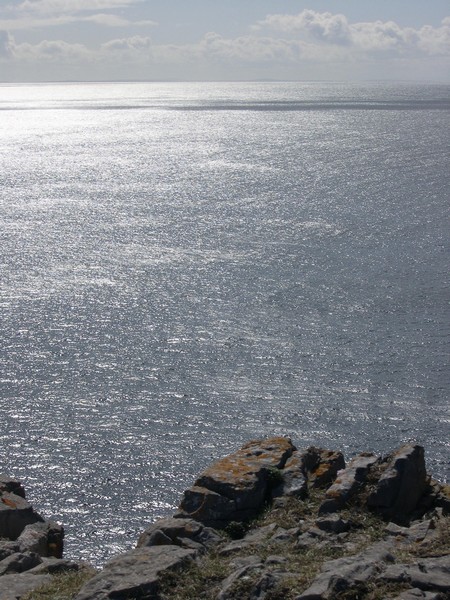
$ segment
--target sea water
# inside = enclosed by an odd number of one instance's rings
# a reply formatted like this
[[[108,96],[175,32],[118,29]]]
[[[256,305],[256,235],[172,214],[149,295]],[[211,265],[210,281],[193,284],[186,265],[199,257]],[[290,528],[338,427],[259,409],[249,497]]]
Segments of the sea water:
[[[156,518],[170,514],[199,470],[254,437],[288,434],[300,449],[313,444],[343,451],[347,458],[364,449],[387,453],[409,439],[425,445],[428,470],[442,480],[449,479],[448,282],[449,127],[450,85],[302,83],[106,83],[102,84],[0,85],[0,470],[24,481],[30,501],[45,516],[65,523],[67,556],[101,563],[113,554],[132,547],[141,531]]]

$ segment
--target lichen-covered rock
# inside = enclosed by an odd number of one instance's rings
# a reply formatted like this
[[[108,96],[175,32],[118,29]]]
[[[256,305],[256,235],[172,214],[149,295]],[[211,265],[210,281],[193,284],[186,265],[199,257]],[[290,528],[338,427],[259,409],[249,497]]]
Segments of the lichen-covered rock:
[[[196,554],[194,550],[184,549],[174,545],[162,545],[164,546],[142,547],[118,556],[107,562],[103,570],[87,582],[76,596],[75,600],[124,600],[128,598],[147,600],[157,598],[161,577],[165,572],[180,570],[195,558]]]
[[[343,454],[338,451],[332,451],[314,447],[310,447],[302,454],[302,470],[307,479],[309,488],[320,488],[329,486],[336,478],[338,471],[345,469],[345,462]]]
[[[367,503],[370,508],[383,516],[399,522],[405,522],[417,506],[426,488],[427,480],[424,457],[424,448],[418,445],[406,444],[394,452],[378,482],[375,490],[369,495]]]
[[[450,593],[450,564],[449,555],[440,557],[422,558],[415,564],[397,564],[389,567],[379,575],[378,580],[386,582],[407,583],[414,587],[424,590],[430,590],[447,593],[446,594]]]
[[[238,451],[214,463],[201,474],[193,486],[184,493],[177,517],[190,517],[208,526],[215,527],[224,527],[231,521],[242,522],[254,517],[262,508],[274,484],[273,479],[274,470],[283,468],[295,449],[291,441],[283,436],[268,439],[252,441],[246,444]]]

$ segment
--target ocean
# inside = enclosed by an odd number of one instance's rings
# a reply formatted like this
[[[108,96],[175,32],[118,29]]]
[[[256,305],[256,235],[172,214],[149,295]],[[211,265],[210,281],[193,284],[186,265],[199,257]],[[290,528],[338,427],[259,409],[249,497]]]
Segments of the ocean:
[[[66,525],[66,556],[85,559],[99,565],[114,554],[132,547],[149,522],[172,513],[183,491],[206,465],[253,438],[287,434],[300,449],[313,444],[343,451],[348,459],[361,450],[387,453],[410,439],[425,446],[428,471],[441,480],[450,480],[448,221],[450,178],[450,85],[399,83],[89,83],[0,85],[0,471],[22,480],[37,511]]]

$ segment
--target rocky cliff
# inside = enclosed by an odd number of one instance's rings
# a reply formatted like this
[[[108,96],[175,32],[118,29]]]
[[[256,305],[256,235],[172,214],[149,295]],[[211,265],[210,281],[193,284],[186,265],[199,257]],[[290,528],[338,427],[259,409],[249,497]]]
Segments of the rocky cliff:
[[[297,449],[287,437],[250,441],[236,452],[219,460],[206,469],[183,495],[179,508],[173,517],[157,521],[142,533],[135,549],[113,558],[95,575],[83,564],[62,559],[62,527],[42,519],[26,502],[21,484],[7,478],[0,479],[0,537],[7,538],[0,542],[0,600],[19,600],[75,598],[79,600],[129,600],[134,599],[175,600],[203,598],[213,600],[351,600],[412,599],[443,600],[450,598],[450,506],[449,487],[436,482],[426,472],[423,447],[408,443],[385,457],[363,452],[346,463],[341,452],[312,447],[302,451]],[[75,594],[67,591],[54,592],[55,573],[82,572],[87,580]]]

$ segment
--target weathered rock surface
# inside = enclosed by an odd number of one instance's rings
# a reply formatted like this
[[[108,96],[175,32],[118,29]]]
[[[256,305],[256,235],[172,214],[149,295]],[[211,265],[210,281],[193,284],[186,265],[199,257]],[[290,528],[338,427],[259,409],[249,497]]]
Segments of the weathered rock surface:
[[[405,444],[393,454],[388,463],[385,470],[378,481],[376,488],[370,495],[367,502],[369,507],[386,517],[403,522],[407,522],[408,516],[412,514],[423,494],[426,488],[427,480],[424,457],[424,449],[419,445]]]
[[[0,494],[0,537],[8,538],[13,541],[19,536],[27,525],[45,521],[42,517],[36,513],[26,499],[11,492],[5,491]]]
[[[146,547],[164,545],[176,545],[183,548],[193,549],[202,552],[217,545],[222,539],[212,528],[206,527],[202,524],[192,519],[172,518],[168,518],[157,521],[143,532],[138,540],[137,547]]]
[[[345,597],[361,600],[386,592],[382,600],[450,600],[450,522],[448,518],[450,503],[450,488],[432,480],[426,474],[422,447],[406,444],[384,460],[366,452],[353,459],[346,469],[343,455],[339,452],[312,447],[303,452],[296,450],[288,438],[272,438],[250,443],[206,469],[184,495],[178,513],[172,518],[160,519],[141,534],[136,549],[114,558],[80,590],[75,600],[169,600],[178,596],[175,588],[171,593],[169,581],[182,582],[179,576],[168,574],[196,567],[185,576],[199,578],[205,564],[208,574],[204,588],[192,594],[210,600],[280,600],[297,595],[296,600],[332,600]],[[22,526],[19,535],[0,542],[0,600],[20,600],[24,594],[51,580],[52,574],[83,568],[81,563],[61,559],[63,530],[59,525],[41,519]],[[11,496],[24,500],[19,483],[0,477],[0,497],[6,499],[4,512],[11,516],[21,505],[12,506],[7,503]],[[212,529],[212,524],[239,538],[232,541],[223,532]],[[258,522],[248,522],[259,515]]]
[[[128,598],[148,600],[157,598],[161,575],[169,571],[179,570],[193,560],[196,554],[195,550],[184,549],[174,545],[161,545],[163,546],[142,547],[116,557],[107,562],[103,570],[86,583],[77,595],[75,600],[124,600]]]
[[[338,471],[337,476],[333,484],[326,490],[325,499],[319,510],[320,513],[326,513],[335,512],[345,506],[367,480],[369,469],[379,462],[379,458],[371,453],[362,453],[353,459],[345,469]]]
[[[200,475],[193,487],[186,491],[180,505],[180,509],[176,516],[190,517],[208,526],[222,528],[232,521],[247,521],[258,514],[267,500],[274,485],[273,479],[277,469],[282,469],[296,448],[288,438],[277,437],[266,440],[258,440],[247,443],[238,451],[215,462]]]
[[[345,460],[343,454],[339,451],[332,451],[314,447],[310,447],[302,456],[302,470],[307,479],[309,488],[315,488],[328,487],[335,479],[339,470],[345,469]]]

